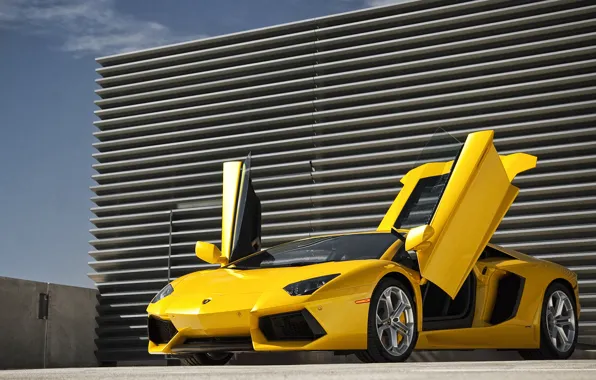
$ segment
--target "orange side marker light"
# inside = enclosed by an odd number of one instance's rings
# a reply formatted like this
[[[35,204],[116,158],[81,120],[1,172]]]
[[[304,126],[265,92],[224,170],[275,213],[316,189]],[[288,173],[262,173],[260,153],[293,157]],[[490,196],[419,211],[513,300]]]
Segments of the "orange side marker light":
[[[370,303],[370,298],[366,298],[364,299],[356,300],[355,303],[357,304],[361,304]]]

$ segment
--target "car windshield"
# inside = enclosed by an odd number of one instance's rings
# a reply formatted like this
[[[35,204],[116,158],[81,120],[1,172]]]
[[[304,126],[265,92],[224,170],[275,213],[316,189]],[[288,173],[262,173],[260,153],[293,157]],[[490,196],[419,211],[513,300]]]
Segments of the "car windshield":
[[[229,266],[238,269],[248,269],[301,266],[334,261],[340,261],[374,259],[379,259],[396,240],[397,236],[390,233],[366,233],[347,235],[318,237],[301,240],[279,245],[259,252],[230,264]]]

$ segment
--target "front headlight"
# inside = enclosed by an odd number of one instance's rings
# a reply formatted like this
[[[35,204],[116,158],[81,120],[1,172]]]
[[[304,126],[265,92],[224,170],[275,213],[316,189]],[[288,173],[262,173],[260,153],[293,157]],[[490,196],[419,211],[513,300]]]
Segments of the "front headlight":
[[[333,274],[309,279],[290,284],[283,288],[289,295],[294,296],[305,295],[309,295],[313,293],[321,287],[339,275],[340,274]]]
[[[151,301],[151,303],[157,303],[157,302],[173,293],[174,289],[172,285],[168,283],[163,289],[159,291],[156,295]]]

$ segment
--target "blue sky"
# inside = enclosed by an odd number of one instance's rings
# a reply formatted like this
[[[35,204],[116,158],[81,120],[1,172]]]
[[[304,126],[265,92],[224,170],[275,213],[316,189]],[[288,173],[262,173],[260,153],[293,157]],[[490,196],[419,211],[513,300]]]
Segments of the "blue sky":
[[[0,0],[0,212],[0,276],[4,276],[82,286],[94,286],[87,276],[89,256],[90,198],[93,132],[96,68],[95,57],[272,25],[395,2],[391,0],[126,0]]]

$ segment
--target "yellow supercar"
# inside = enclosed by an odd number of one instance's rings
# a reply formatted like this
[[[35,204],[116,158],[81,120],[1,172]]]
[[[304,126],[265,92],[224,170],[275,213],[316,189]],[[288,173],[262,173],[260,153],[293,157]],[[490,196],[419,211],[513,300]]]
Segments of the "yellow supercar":
[[[406,360],[413,350],[470,349],[516,349],[527,359],[567,359],[573,352],[577,343],[579,308],[577,276],[564,267],[488,243],[520,190],[511,184],[516,175],[536,166],[536,157],[522,153],[499,156],[493,144],[493,130],[469,134],[463,144],[454,140],[448,145],[455,153],[443,162],[427,162],[409,171],[401,180],[403,186],[375,231],[310,237],[265,249],[261,248],[261,206],[250,180],[250,155],[246,160],[224,163],[221,252],[213,243],[196,243],[196,254],[200,259],[222,267],[192,273],[174,280],[158,293],[148,307],[149,353],[175,355],[189,365],[224,365],[235,352],[324,350],[357,355],[363,362],[397,362]],[[445,144],[430,145],[423,154],[444,155]]]

